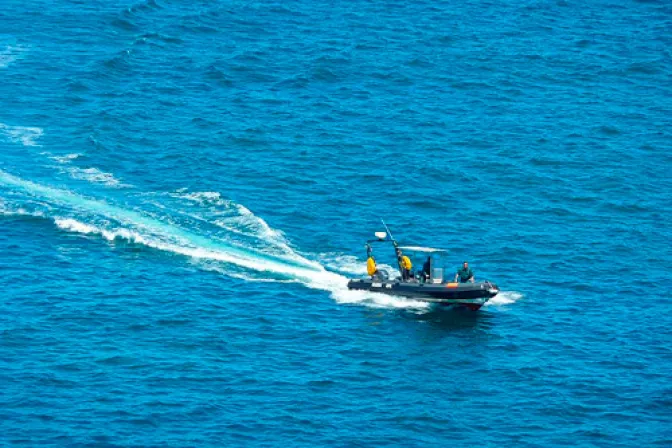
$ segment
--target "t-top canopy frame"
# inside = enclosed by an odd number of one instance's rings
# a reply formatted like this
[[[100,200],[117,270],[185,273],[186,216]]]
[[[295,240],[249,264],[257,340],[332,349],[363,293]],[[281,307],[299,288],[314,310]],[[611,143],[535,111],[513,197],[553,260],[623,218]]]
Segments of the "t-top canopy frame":
[[[447,250],[427,247],[413,246],[399,246],[398,248],[402,250],[407,250],[413,252],[435,253],[445,253],[449,252]]]

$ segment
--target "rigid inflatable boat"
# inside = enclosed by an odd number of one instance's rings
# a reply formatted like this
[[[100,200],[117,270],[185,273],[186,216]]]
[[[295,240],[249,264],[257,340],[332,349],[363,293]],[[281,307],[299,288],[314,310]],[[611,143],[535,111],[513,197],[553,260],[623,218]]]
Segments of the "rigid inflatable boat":
[[[421,301],[447,306],[465,307],[473,310],[477,310],[500,292],[496,284],[486,280],[477,282],[473,280],[462,283],[453,282],[452,279],[444,279],[444,270],[440,265],[438,259],[447,251],[428,247],[408,246],[400,246],[392,236],[384,222],[387,232],[375,232],[376,239],[367,241],[366,245],[367,253],[367,278],[349,279],[348,288],[352,290],[361,290],[379,293],[406,297]],[[378,268],[373,253],[372,243],[392,243],[397,257],[400,276],[392,279],[388,272]],[[410,268],[410,262],[405,253],[419,254],[427,260],[421,271],[413,272]]]

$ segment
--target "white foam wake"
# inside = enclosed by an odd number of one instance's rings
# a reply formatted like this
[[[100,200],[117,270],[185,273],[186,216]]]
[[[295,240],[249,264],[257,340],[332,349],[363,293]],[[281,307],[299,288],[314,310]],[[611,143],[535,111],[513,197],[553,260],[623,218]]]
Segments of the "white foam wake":
[[[291,247],[285,236],[281,231],[274,229],[264,220],[256,215],[246,207],[231,200],[223,198],[219,192],[188,192],[185,188],[172,194],[170,196],[197,204],[201,207],[201,212],[205,212],[208,222],[232,234],[253,238],[263,243],[274,252],[293,256],[298,255]],[[189,215],[202,221],[202,216],[191,215]]]
[[[95,167],[82,168],[72,165],[72,162],[83,155],[79,153],[72,153],[59,156],[50,155],[49,153],[43,153],[52,160],[60,164],[57,169],[75,179],[82,180],[92,183],[102,184],[114,188],[120,188],[131,187],[131,185],[124,184],[111,173],[105,172]]]
[[[514,303],[523,298],[523,294],[515,291],[502,291],[487,302],[485,306],[499,306],[506,305]]]
[[[104,172],[99,169],[94,167],[89,168],[69,167],[64,170],[72,177],[72,178],[89,182],[101,184],[111,187],[118,188],[123,188],[130,187],[130,185],[124,184],[111,173]]]
[[[337,303],[346,304],[353,304],[364,305],[375,308],[395,308],[404,309],[427,310],[432,307],[429,303],[406,298],[364,291],[350,290],[346,288],[341,288],[336,290],[331,291],[333,297]]]
[[[219,192],[191,192],[187,193],[185,189],[172,194],[173,196],[191,201],[205,207],[219,207],[223,217],[213,222],[217,225],[228,230],[239,233],[248,230],[248,233],[255,236],[274,240],[275,242],[286,243],[283,233],[270,227],[265,221],[257,216],[246,207],[233,201],[223,198]]]
[[[363,276],[367,274],[366,263],[351,255],[344,255],[333,253],[323,253],[319,255],[319,260],[323,265],[331,270],[347,274]]]
[[[54,222],[56,226],[64,230],[85,234],[97,234],[102,236],[109,241],[113,241],[116,239],[122,239],[131,242],[151,246],[151,242],[147,240],[141,235],[135,232],[125,229],[107,230],[69,218],[55,218]]]
[[[109,241],[124,240],[160,250],[174,253],[198,259],[214,260],[256,271],[298,278],[307,283],[320,287],[335,284],[341,280],[341,276],[329,272],[316,265],[312,265],[308,259],[305,266],[293,266],[280,260],[264,259],[253,254],[244,254],[243,248],[205,247],[199,245],[196,237],[191,237],[183,231],[172,237],[168,234],[164,240],[158,229],[146,228],[148,234],[135,230],[124,228],[107,229],[70,218],[57,218],[53,220],[60,229],[86,234],[99,234]]]
[[[82,154],[78,153],[70,153],[72,154],[68,154],[61,156],[49,156],[50,159],[62,164],[66,164],[82,156]],[[44,153],[47,154],[49,153]]]
[[[4,200],[0,199],[0,216],[26,216],[43,217],[43,214],[39,212],[33,212],[29,211],[24,208],[20,207],[16,208],[10,207]]]
[[[124,240],[156,249],[186,256],[198,260],[222,262],[226,265],[233,265],[257,272],[270,274],[270,277],[261,277],[233,271],[224,267],[209,265],[202,266],[205,270],[215,271],[231,277],[258,282],[300,283],[310,288],[328,291],[339,304],[357,304],[380,308],[397,308],[428,309],[428,303],[361,291],[352,291],[347,289],[347,278],[339,274],[328,271],[308,259],[303,260],[312,267],[294,266],[253,257],[243,257],[223,251],[163,242],[126,229],[107,230],[69,218],[55,218],[54,223],[63,230],[85,234],[99,234],[109,241]],[[282,278],[273,278],[272,274],[281,274]]]
[[[230,201],[222,198],[220,193],[216,192],[195,192],[187,193],[185,189],[177,191],[173,196],[179,197],[199,204],[205,206],[215,205],[224,206],[228,206],[230,203]]]
[[[27,193],[32,197],[39,197],[49,202],[52,207],[62,209],[78,216],[76,218],[59,216],[54,219],[56,225],[65,230],[88,234],[98,234],[109,240],[123,239],[157,249],[172,252],[199,259],[208,259],[239,266],[252,270],[301,280],[308,285],[328,289],[344,283],[345,277],[325,270],[319,263],[307,259],[295,253],[282,257],[262,253],[251,247],[240,247],[193,233],[178,226],[146,215],[141,212],[128,210],[101,201],[85,198],[69,191],[45,186],[24,180],[0,170],[0,184]]]
[[[42,136],[43,132],[42,128],[36,127],[12,126],[0,123],[0,134],[10,141],[16,143],[20,143],[26,146],[38,146],[36,140]]]

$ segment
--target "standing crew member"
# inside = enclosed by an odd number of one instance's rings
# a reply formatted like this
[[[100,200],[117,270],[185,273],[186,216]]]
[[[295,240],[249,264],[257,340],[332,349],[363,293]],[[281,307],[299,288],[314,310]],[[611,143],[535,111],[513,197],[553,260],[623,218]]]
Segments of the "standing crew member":
[[[402,251],[398,249],[398,253],[397,251],[399,265],[401,269],[402,277],[402,281],[406,281],[410,279],[410,274],[412,267],[411,261],[408,256],[403,255]]]
[[[470,269],[467,261],[465,261],[462,268],[457,271],[454,281],[457,282],[459,277],[459,283],[464,283],[469,282],[474,283],[474,272]]]
[[[377,266],[375,260],[373,256],[369,256],[368,260],[367,261],[367,271],[368,275],[372,277],[372,280],[377,273],[378,273]]]

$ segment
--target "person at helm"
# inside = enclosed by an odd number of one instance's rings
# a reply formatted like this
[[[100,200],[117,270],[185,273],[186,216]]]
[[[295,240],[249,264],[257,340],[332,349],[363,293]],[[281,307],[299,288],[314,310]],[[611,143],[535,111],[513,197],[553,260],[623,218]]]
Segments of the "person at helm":
[[[431,257],[428,256],[427,259],[423,265],[421,273],[422,278],[425,283],[430,277],[431,265]]]
[[[454,281],[457,282],[459,278],[459,283],[464,283],[469,282],[474,283],[474,272],[470,269],[467,260],[463,264],[462,268],[457,271]]]

